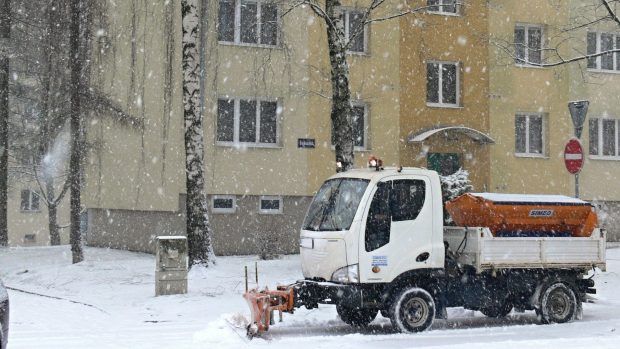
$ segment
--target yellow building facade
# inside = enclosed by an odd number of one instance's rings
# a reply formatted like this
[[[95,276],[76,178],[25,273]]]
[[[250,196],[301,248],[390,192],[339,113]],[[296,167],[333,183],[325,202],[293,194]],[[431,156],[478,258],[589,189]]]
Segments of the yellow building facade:
[[[400,103],[400,163],[405,166],[426,167],[447,175],[461,168],[469,171],[475,190],[487,192],[489,181],[489,152],[493,139],[489,138],[488,93],[489,80],[488,61],[488,41],[486,37],[488,22],[486,1],[468,1],[460,2],[442,1],[434,3],[449,5],[426,6],[434,2],[414,1],[415,6],[427,10],[400,19],[401,34],[400,77],[401,84]]]

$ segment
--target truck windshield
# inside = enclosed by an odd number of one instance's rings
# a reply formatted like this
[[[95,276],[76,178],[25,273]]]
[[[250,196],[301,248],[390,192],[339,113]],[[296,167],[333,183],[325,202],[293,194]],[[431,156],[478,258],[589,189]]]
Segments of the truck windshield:
[[[311,204],[304,222],[302,229],[314,231],[334,231],[349,230],[361,199],[368,185],[369,181],[364,179],[344,178],[337,178],[325,182],[319,190]]]

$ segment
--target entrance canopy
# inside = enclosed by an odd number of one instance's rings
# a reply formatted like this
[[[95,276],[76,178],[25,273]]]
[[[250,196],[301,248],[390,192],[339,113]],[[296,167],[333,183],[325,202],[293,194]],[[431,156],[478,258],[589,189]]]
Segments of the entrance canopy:
[[[474,141],[483,144],[494,144],[495,142],[492,138],[485,134],[477,130],[470,128],[462,126],[440,126],[429,129],[426,129],[418,132],[410,134],[408,138],[408,143],[420,143],[424,141],[434,135],[439,133],[443,133],[447,135],[451,133],[458,133],[466,135]]]

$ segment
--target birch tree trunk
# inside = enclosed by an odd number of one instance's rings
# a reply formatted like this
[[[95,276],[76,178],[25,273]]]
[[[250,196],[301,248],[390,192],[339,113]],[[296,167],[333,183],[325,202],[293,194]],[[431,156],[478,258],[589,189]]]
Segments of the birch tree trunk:
[[[80,44],[81,0],[71,0],[70,9],[70,79],[71,83],[70,100],[70,125],[71,141],[69,179],[70,183],[70,242],[72,254],[72,260],[74,264],[83,261],[83,256],[80,226],[80,217],[81,203],[80,199],[81,189],[81,164],[82,150],[81,113],[80,94],[83,88],[82,79],[82,64],[80,52]]]
[[[354,157],[354,145],[351,114],[352,114],[351,97],[349,82],[349,67],[346,58],[347,41],[344,34],[344,19],[336,11],[341,7],[341,0],[326,0],[326,23],[329,54],[331,69],[332,103],[331,114],[335,143],[335,150],[336,162],[341,164],[341,167],[336,167],[338,172],[347,171],[353,167]]]
[[[181,0],[182,16],[182,42],[183,96],[185,131],[184,135],[186,158],[186,229],[188,241],[189,266],[200,264],[207,266],[213,255],[211,243],[211,232],[207,209],[206,196],[204,190],[204,176],[203,172],[204,150],[202,116],[200,112],[200,83],[199,79],[200,67],[200,60],[198,46],[200,22],[198,0]]]
[[[6,246],[8,243],[8,223],[7,219],[8,183],[8,130],[9,108],[9,57],[10,51],[9,46],[11,21],[10,4],[10,0],[0,0],[0,246]]]

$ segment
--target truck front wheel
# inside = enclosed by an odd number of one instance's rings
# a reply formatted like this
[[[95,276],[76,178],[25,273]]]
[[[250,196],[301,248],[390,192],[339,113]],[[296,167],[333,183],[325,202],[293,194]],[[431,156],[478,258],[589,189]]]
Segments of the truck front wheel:
[[[405,332],[409,333],[418,332],[422,332],[430,327],[435,317],[435,304],[431,295],[426,290],[415,287],[407,289],[396,295],[392,302],[389,313],[392,324],[399,332]]]
[[[373,321],[377,314],[379,310],[375,309],[351,308],[340,305],[336,305],[336,309],[339,316],[342,321],[354,327],[366,327]]]
[[[546,324],[551,323],[564,323],[572,320],[574,317],[577,310],[577,299],[573,290],[564,283],[557,281],[551,283],[545,288],[543,288],[540,298],[540,303],[537,312],[540,317],[542,322]]]

